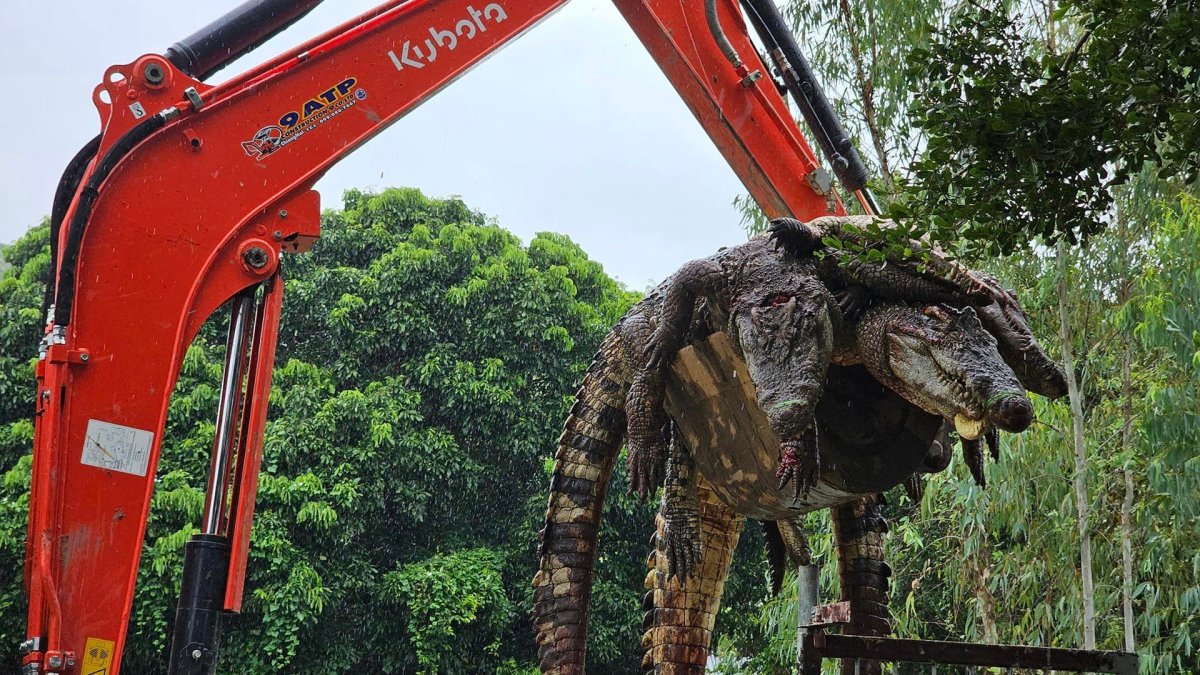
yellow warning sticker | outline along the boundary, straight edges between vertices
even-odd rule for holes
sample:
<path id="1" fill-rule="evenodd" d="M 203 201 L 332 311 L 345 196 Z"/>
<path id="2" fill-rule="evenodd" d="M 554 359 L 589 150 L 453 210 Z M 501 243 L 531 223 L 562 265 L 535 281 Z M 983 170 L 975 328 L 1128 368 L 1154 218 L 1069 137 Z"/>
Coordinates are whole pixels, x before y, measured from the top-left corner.
<path id="1" fill-rule="evenodd" d="M 82 662 L 81 675 L 108 675 L 111 671 L 115 642 L 94 638 L 88 638 Z"/>

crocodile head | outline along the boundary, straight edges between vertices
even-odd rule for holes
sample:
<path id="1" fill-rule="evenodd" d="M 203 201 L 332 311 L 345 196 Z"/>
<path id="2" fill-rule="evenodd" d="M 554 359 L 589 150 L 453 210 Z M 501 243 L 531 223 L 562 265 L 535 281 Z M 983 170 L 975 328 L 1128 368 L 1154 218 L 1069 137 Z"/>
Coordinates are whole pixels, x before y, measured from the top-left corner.
<path id="1" fill-rule="evenodd" d="M 855 328 L 859 353 L 866 368 L 879 381 L 918 407 L 952 421 L 963 442 L 975 441 L 988 434 L 994 435 L 996 429 L 1018 433 L 1028 428 L 1034 419 L 1033 407 L 1020 380 L 1000 354 L 996 338 L 984 328 L 973 308 L 957 309 L 946 306 L 911 306 L 896 304 L 881 304 L 866 310 Z"/>

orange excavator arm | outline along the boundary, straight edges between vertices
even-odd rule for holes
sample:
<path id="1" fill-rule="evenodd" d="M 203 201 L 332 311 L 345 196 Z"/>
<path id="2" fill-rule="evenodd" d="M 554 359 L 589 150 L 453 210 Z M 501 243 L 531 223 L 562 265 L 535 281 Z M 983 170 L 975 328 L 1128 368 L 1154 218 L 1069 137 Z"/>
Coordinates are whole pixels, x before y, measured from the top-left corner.
<path id="1" fill-rule="evenodd" d="M 153 54 L 108 69 L 93 95 L 104 129 L 64 174 L 52 219 L 55 275 L 48 294 L 48 325 L 38 364 L 34 467 L 27 549 L 28 639 L 23 646 L 23 673 L 116 673 L 119 669 L 169 399 L 186 349 L 204 322 L 223 305 L 231 309 L 228 352 L 201 533 L 188 546 L 171 654 L 171 673 L 214 673 L 222 612 L 240 609 L 283 284 L 279 276 L 280 254 L 305 251 L 319 235 L 319 198 L 312 186 L 332 165 L 566 3 L 562 0 L 392 0 L 217 87 L 201 80 L 306 12 L 320 1 L 254 0 L 162 55 Z M 845 186 L 859 192 L 865 175 L 769 0 L 613 0 L 767 216 L 806 218 L 842 212 L 828 177 L 797 127 L 781 90 L 791 90 Z M 762 63 L 759 47 L 775 62 Z"/>

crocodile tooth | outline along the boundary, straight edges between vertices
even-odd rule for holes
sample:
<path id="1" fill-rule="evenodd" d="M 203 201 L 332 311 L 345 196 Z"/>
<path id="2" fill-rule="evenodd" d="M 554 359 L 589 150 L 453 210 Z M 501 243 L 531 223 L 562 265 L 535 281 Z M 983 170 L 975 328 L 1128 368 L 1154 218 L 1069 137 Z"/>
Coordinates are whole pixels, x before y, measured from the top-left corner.
<path id="1" fill-rule="evenodd" d="M 983 434 L 983 421 L 969 418 L 961 413 L 957 413 L 954 419 L 955 428 L 961 438 L 968 440 L 976 440 Z"/>

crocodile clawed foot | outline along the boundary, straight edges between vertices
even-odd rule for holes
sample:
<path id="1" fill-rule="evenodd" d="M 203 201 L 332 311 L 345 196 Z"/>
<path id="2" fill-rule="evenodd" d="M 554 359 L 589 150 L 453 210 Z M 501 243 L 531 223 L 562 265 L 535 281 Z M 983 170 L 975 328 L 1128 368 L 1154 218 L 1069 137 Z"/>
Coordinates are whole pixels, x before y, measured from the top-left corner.
<path id="1" fill-rule="evenodd" d="M 700 517 L 698 509 L 676 506 L 667 510 L 665 514 L 665 553 L 668 569 L 668 577 L 679 577 L 681 584 L 686 583 L 688 579 L 699 571 L 702 555 Z"/>
<path id="2" fill-rule="evenodd" d="M 646 450 L 630 448 L 627 460 L 627 468 L 630 485 L 628 494 L 636 494 L 641 502 L 645 503 L 657 490 L 663 484 L 663 469 L 665 462 L 665 451 L 660 452 L 655 449 Z"/>
<path id="3" fill-rule="evenodd" d="M 960 440 L 964 459 L 977 485 L 981 487 L 986 487 L 986 479 L 984 473 L 984 459 L 982 442 L 979 438 L 969 440 L 964 438 Z"/>
<path id="4" fill-rule="evenodd" d="M 777 250 L 781 248 L 794 256 L 799 257 L 810 255 L 824 246 L 819 232 L 800 221 L 789 218 L 779 218 L 771 222 L 768 230 L 771 241 Z"/>
<path id="5" fill-rule="evenodd" d="M 784 441 L 781 445 L 781 453 L 777 475 L 779 482 L 778 487 L 781 491 L 790 481 L 794 500 L 807 499 L 810 491 L 818 482 L 820 470 L 820 460 L 815 435 L 810 433 L 808 438 L 795 441 Z"/>
<path id="6" fill-rule="evenodd" d="M 1000 461 L 999 429 L 993 425 L 986 433 L 985 437 L 988 449 L 993 461 Z"/>
<path id="7" fill-rule="evenodd" d="M 915 473 L 904 482 L 905 490 L 909 498 L 915 503 L 919 504 L 924 494 L 924 483 L 922 475 L 918 473 Z"/>
<path id="8" fill-rule="evenodd" d="M 872 295 L 869 289 L 864 286 L 855 284 L 835 293 L 835 299 L 845 320 L 856 318 L 868 306 Z"/>

